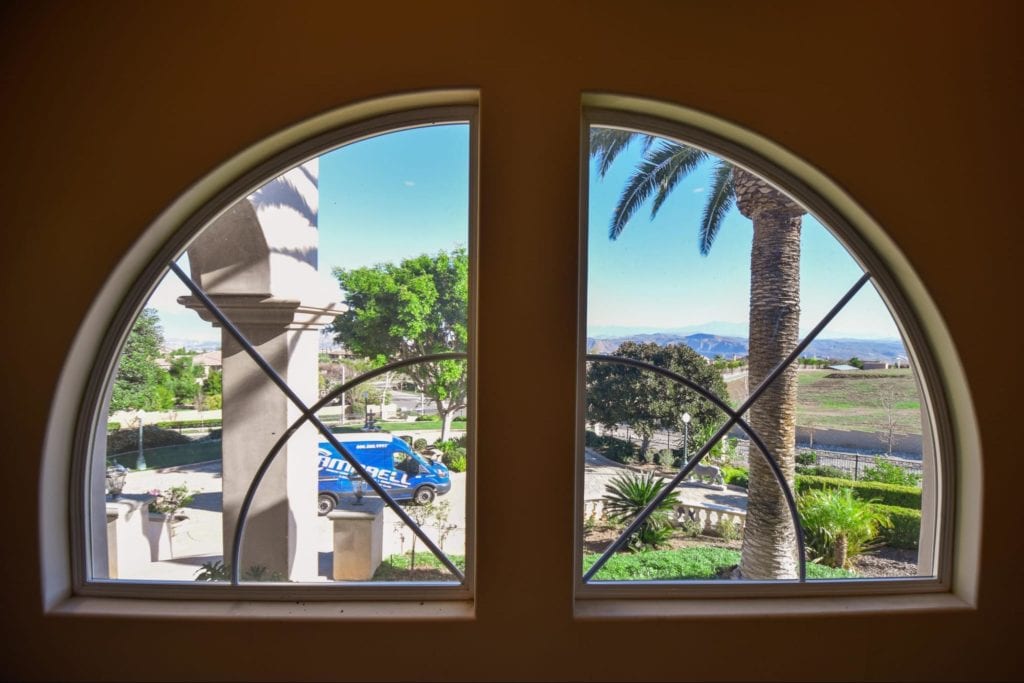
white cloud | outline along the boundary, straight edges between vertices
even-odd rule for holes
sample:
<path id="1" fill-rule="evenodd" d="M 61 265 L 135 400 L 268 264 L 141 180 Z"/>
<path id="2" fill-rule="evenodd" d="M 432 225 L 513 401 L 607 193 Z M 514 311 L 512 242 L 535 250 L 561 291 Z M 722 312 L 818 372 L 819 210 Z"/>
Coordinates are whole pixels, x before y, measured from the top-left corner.
<path id="1" fill-rule="evenodd" d="M 699 193 L 703 192 L 705 188 L 702 186 L 698 187 L 697 187 L 692 190 L 693 193 Z"/>
<path id="2" fill-rule="evenodd" d="M 411 180 L 406 180 L 402 183 L 407 187 L 411 187 L 415 186 L 415 182 Z"/>

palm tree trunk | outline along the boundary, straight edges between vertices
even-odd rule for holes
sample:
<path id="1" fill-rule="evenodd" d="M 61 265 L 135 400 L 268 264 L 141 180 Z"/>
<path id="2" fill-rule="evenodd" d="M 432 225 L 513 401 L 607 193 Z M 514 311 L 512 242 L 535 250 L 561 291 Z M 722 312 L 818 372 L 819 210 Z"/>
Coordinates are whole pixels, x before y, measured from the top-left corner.
<path id="1" fill-rule="evenodd" d="M 754 226 L 752 250 L 749 349 L 749 385 L 752 391 L 795 348 L 799 335 L 799 275 L 801 218 L 791 201 L 770 187 L 772 193 L 785 199 L 785 204 L 768 195 L 768 207 L 751 210 Z M 796 578 L 798 573 L 795 531 L 786 501 L 771 470 L 752 444 L 749 459 L 748 508 L 740 569 L 744 578 L 761 580 Z M 795 366 L 790 366 L 762 395 L 751 411 L 750 422 L 775 457 L 792 489 L 795 470 L 795 442 L 797 375 Z M 738 198 L 739 207 L 747 216 L 743 202 Z"/>
<path id="2" fill-rule="evenodd" d="M 846 534 L 839 534 L 836 539 L 834 551 L 834 566 L 841 569 L 846 566 L 848 551 L 848 540 Z"/>

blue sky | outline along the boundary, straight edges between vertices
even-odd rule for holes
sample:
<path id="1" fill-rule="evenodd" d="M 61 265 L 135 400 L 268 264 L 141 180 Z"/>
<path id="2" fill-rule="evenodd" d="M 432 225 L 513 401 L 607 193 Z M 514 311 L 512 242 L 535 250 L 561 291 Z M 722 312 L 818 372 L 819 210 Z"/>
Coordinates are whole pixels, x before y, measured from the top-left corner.
<path id="1" fill-rule="evenodd" d="M 616 241 L 609 240 L 608 227 L 619 193 L 641 156 L 640 145 L 633 145 L 619 156 L 603 179 L 599 177 L 592 161 L 589 205 L 588 335 L 610 334 L 616 329 L 627 332 L 682 328 L 714 322 L 726 324 L 713 326 L 746 336 L 749 301 L 749 264 L 753 225 L 734 208 L 727 217 L 708 256 L 700 256 L 697 231 L 706 197 L 710 164 L 698 169 L 676 187 L 653 221 L 648 204 L 636 214 Z M 812 328 L 864 272 L 844 248 L 812 215 L 803 217 L 801 271 L 801 331 Z M 870 285 L 859 293 L 820 336 L 830 337 L 897 338 L 899 334 L 887 309 Z"/>
<path id="2" fill-rule="evenodd" d="M 751 223 L 734 210 L 730 213 L 708 257 L 699 255 L 696 232 L 708 183 L 706 169 L 700 169 L 680 184 L 654 221 L 649 220 L 649 209 L 637 214 L 617 241 L 609 241 L 606 228 L 617 197 L 640 153 L 638 146 L 623 153 L 602 180 L 591 172 L 588 309 L 588 335 L 689 328 L 714 322 L 713 331 L 745 336 L 748 306 Z M 468 237 L 468 128 L 464 125 L 443 125 L 401 131 L 356 142 L 320 157 L 320 271 L 330 273 L 332 267 L 354 268 L 467 245 Z M 805 216 L 802 240 L 802 328 L 810 328 L 859 277 L 862 271 L 836 239 L 811 216 Z M 821 336 L 881 338 L 899 336 L 889 314 L 874 290 L 867 286 Z M 159 309 L 167 339 L 218 340 L 220 333 L 174 302 L 185 290 L 171 275 L 155 292 L 149 304 Z"/>

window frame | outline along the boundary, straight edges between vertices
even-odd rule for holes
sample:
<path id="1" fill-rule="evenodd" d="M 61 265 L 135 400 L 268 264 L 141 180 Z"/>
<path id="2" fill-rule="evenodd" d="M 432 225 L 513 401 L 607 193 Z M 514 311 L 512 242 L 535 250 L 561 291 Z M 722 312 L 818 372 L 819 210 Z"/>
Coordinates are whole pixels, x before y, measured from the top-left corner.
<path id="1" fill-rule="evenodd" d="M 892 273 L 892 261 L 902 256 L 891 242 L 878 247 L 885 234 L 865 216 L 842 210 L 829 191 L 840 191 L 828 179 L 775 144 L 744 128 L 684 107 L 618 95 L 586 94 L 580 124 L 579 277 L 578 288 L 576 420 L 574 457 L 575 473 L 573 585 L 578 615 L 603 616 L 604 610 L 587 601 L 624 601 L 657 598 L 711 599 L 715 600 L 825 596 L 885 596 L 948 593 L 952 588 L 957 510 L 957 441 L 953 432 L 950 408 L 938 358 L 911 301 Z M 695 146 L 740 165 L 778 187 L 806 207 L 868 273 L 907 343 L 907 352 L 915 369 L 922 402 L 922 430 L 923 460 L 931 459 L 933 486 L 923 490 L 921 551 L 931 555 L 933 576 L 872 578 L 868 579 L 788 581 L 583 582 L 584 488 L 584 456 L 586 421 L 586 344 L 590 163 L 590 129 L 595 126 L 635 130 Z M 907 267 L 899 263 L 901 276 L 912 275 Z M 872 232 L 874 245 L 864 237 Z"/>
<path id="2" fill-rule="evenodd" d="M 413 610 L 417 614 L 465 616 L 465 605 L 471 605 L 475 587 L 476 499 L 475 428 L 473 419 L 467 424 L 468 468 L 466 500 L 466 559 L 464 583 L 420 582 L 357 583 L 307 582 L 289 584 L 198 582 L 90 578 L 93 551 L 107 547 L 92 537 L 89 515 L 104 514 L 89 508 L 96 467 L 102 469 L 105 434 L 106 415 L 120 350 L 136 318 L 167 271 L 167 264 L 183 252 L 200 231 L 233 205 L 291 168 L 342 147 L 373 137 L 415 128 L 456 124 L 467 124 L 469 134 L 467 240 L 469 275 L 467 413 L 476 416 L 476 343 L 477 329 L 479 146 L 478 94 L 474 91 L 439 91 L 377 99 L 324 114 L 274 135 L 225 163 L 182 196 L 148 229 L 108 280 L 101 298 L 120 288 L 120 297 L 107 322 L 101 340 L 90 358 L 88 380 L 78 407 L 73 439 L 68 487 L 71 594 L 81 597 L 190 600 L 315 601 L 432 602 L 432 608 Z M 454 611 L 445 603 L 463 603 Z"/>

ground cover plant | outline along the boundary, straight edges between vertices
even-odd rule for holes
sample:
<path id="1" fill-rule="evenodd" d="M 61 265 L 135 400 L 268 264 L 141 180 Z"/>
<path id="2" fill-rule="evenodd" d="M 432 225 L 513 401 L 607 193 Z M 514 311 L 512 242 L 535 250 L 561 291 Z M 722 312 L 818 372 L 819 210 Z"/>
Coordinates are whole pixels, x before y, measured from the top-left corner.
<path id="1" fill-rule="evenodd" d="M 373 581 L 441 581 L 455 580 L 449 570 L 434 556 L 430 552 L 416 554 L 416 569 L 410 569 L 412 559 L 410 554 L 395 554 L 385 558 L 375 572 L 373 577 Z M 461 571 L 465 571 L 465 557 L 461 555 L 449 555 L 450 559 Z"/>
<path id="2" fill-rule="evenodd" d="M 594 580 L 615 581 L 658 580 L 711 580 L 722 577 L 731 568 L 739 564 L 740 552 L 732 549 L 712 547 L 670 550 L 652 550 L 636 553 L 620 553 L 613 556 L 595 575 Z M 812 563 L 807 563 L 808 578 L 815 579 L 840 578 L 856 578 L 856 573 Z M 598 558 L 598 554 L 586 554 L 583 559 L 583 571 L 588 570 Z"/>

